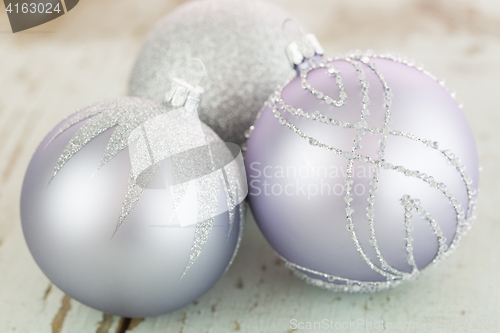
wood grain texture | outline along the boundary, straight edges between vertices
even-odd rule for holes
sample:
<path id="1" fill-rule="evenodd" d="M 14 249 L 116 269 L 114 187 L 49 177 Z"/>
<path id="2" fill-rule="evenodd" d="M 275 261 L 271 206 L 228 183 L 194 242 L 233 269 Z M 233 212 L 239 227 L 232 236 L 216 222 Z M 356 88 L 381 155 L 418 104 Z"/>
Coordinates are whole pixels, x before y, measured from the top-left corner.
<path id="1" fill-rule="evenodd" d="M 342 1 L 320 0 L 273 0 L 288 10 L 317 34 L 327 53 L 344 52 L 355 48 L 381 51 L 392 50 L 415 58 L 438 77 L 446 77 L 448 87 L 456 89 L 477 140 L 482 170 L 477 222 L 456 253 L 441 265 L 429 270 L 419 280 L 393 290 L 371 295 L 333 294 L 307 285 L 293 277 L 276 257 L 249 214 L 240 253 L 226 275 L 206 294 L 192 304 L 173 313 L 158 317 L 125 319 L 95 311 L 66 296 L 44 276 L 30 255 L 23 238 L 19 216 L 19 199 L 23 177 L 32 153 L 45 135 L 67 115 L 93 102 L 126 94 L 129 73 L 143 39 L 159 18 L 183 1 L 171 0 L 146 2 L 127 0 L 85 0 L 66 15 L 47 24 L 19 34 L 11 34 L 5 12 L 0 13 L 0 333 L 80 333 L 95 332 L 101 333 L 228 332 L 293 332 L 289 320 L 318 321 L 325 319 L 342 322 L 353 320 L 426 323 L 438 320 L 500 320 L 500 290 L 497 285 L 500 280 L 500 223 L 497 208 L 500 197 L 500 168 L 498 95 L 500 71 L 500 3 L 494 0 L 480 1 L 381 0 L 376 2 L 365 0 Z M 417 328 L 391 330 L 395 332 L 419 332 Z M 461 332 L 476 332 L 468 327 Z M 439 332 L 456 332 L 450 328 Z"/>

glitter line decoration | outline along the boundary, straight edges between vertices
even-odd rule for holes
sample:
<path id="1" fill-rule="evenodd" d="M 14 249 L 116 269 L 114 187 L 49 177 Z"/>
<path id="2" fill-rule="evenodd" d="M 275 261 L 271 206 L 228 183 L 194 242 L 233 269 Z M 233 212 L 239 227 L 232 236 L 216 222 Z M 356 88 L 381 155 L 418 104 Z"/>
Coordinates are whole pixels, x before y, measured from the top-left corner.
<path id="1" fill-rule="evenodd" d="M 352 65 L 355 69 L 359 79 L 362 103 L 359 121 L 355 122 L 339 121 L 318 112 L 307 112 L 286 103 L 282 98 L 282 91 L 293 79 L 289 80 L 270 96 L 264 107 L 270 108 L 277 122 L 308 142 L 314 148 L 323 149 L 346 158 L 347 162 L 347 170 L 344 183 L 344 192 L 346 227 L 357 251 L 367 266 L 382 276 L 385 281 L 362 281 L 329 274 L 298 265 L 277 254 L 297 276 L 310 284 L 331 290 L 353 293 L 378 291 L 393 288 L 405 281 L 414 279 L 423 272 L 417 268 L 413 253 L 412 218 L 415 213 L 429 224 L 437 238 L 438 250 L 434 258 L 426 268 L 435 265 L 452 253 L 474 223 L 477 192 L 472 186 L 472 178 L 465 172 L 465 168 L 452 151 L 440 148 L 439 143 L 431 138 L 418 137 L 410 133 L 392 130 L 390 126 L 391 120 L 392 92 L 380 70 L 372 59 L 387 59 L 416 69 L 440 84 L 445 89 L 444 82 L 439 80 L 413 61 L 392 53 L 376 54 L 372 51 L 354 51 L 347 54 L 330 57 L 325 59 L 312 58 L 306 59 L 307 66 L 301 63 L 302 68 L 298 68 L 302 88 L 328 104 L 341 108 L 348 97 L 344 89 L 341 74 L 333 65 L 333 61 L 343 61 Z M 375 218 L 374 209 L 377 199 L 377 187 L 381 169 L 393 171 L 421 181 L 442 193 L 453 207 L 457 222 L 454 237 L 448 245 L 438 222 L 421 205 L 419 200 L 408 195 L 403 196 L 400 203 L 404 208 L 403 222 L 405 227 L 407 260 L 412 272 L 405 272 L 390 266 L 381 254 L 375 230 Z M 418 170 L 412 170 L 400 165 L 395 165 L 385 160 L 386 141 L 389 136 L 399 136 L 416 142 L 436 151 L 453 166 L 460 175 L 467 193 L 468 203 L 464 208 L 445 184 Z M 360 243 L 352 215 L 354 211 L 351 206 L 353 199 L 353 167 L 354 161 L 374 166 L 373 176 L 371 180 L 365 218 L 369 226 L 370 238 L 369 244 L 373 249 L 379 262 L 378 266 L 371 260 Z M 356 131 L 350 150 L 345 150 L 323 143 L 312 135 L 307 134 L 284 117 L 286 113 L 338 128 L 348 128 Z M 366 79 L 363 67 L 372 71 L 383 87 L 385 116 L 382 127 L 368 126 L 366 120 L 369 115 L 370 99 L 368 95 L 370 84 Z M 334 78 L 339 90 L 338 98 L 331 97 L 316 89 L 308 81 L 308 74 L 318 68 L 324 68 Z M 371 157 L 358 153 L 361 139 L 364 133 L 372 133 L 381 134 L 377 158 Z M 251 137 L 254 126 L 246 134 L 247 138 Z M 455 94 L 450 92 L 451 97 L 455 98 Z"/>

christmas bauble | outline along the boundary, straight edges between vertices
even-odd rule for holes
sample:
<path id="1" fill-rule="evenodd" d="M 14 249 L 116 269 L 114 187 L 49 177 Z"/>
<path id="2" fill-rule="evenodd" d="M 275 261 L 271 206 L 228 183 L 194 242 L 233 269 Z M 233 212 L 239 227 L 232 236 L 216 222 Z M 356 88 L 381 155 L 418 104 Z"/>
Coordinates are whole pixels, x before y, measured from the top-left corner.
<path id="1" fill-rule="evenodd" d="M 344 56 L 337 56 L 319 61 L 311 58 L 298 69 L 298 75 L 271 96 L 253 128 L 246 152 L 246 164 L 249 187 L 249 201 L 256 221 L 267 240 L 298 276 L 315 285 L 333 290 L 351 292 L 369 292 L 390 288 L 417 277 L 423 269 L 440 261 L 455 249 L 472 224 L 478 183 L 478 158 L 473 135 L 459 105 L 441 82 L 412 61 L 395 55 L 353 52 Z"/>
<path id="2" fill-rule="evenodd" d="M 190 102 L 190 95 L 180 103 L 177 94 L 174 99 L 177 104 L 187 103 L 182 107 L 174 107 L 134 97 L 120 98 L 98 103 L 74 114 L 54 128 L 41 143 L 30 162 L 23 185 L 21 201 L 21 217 L 25 239 L 36 262 L 51 281 L 71 297 L 87 305 L 110 314 L 128 317 L 153 316 L 173 311 L 197 299 L 215 284 L 228 267 L 237 249 L 243 224 L 245 180 L 244 173 L 238 164 L 242 159 L 225 145 L 212 130 L 200 122 Z"/>
<path id="3" fill-rule="evenodd" d="M 284 51 L 288 41 L 282 28 L 284 22 L 291 15 L 274 5 L 257 1 L 233 0 L 200 0 L 186 3 L 163 18 L 157 25 L 147 38 L 138 56 L 131 74 L 129 90 L 130 95 L 156 100 L 161 100 L 170 78 L 178 75 L 187 58 L 200 58 L 206 67 L 207 75 L 203 82 L 205 96 L 200 107 L 200 119 L 213 129 L 224 141 L 240 144 L 245 140 L 244 133 L 255 121 L 256 115 L 277 84 L 283 82 L 294 74 L 288 64 Z"/>

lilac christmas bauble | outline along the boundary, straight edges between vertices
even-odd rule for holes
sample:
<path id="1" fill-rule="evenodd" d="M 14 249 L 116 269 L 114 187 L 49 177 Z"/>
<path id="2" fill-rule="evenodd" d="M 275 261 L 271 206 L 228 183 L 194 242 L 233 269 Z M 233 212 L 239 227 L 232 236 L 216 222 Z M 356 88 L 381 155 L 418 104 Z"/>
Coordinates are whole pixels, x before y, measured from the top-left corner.
<path id="1" fill-rule="evenodd" d="M 441 260 L 454 250 L 473 223 L 478 179 L 478 159 L 474 139 L 467 121 L 458 104 L 440 81 L 406 58 L 390 55 L 352 53 L 319 61 L 312 61 L 290 81 L 271 96 L 252 129 L 246 152 L 246 163 L 250 205 L 259 228 L 277 253 L 298 276 L 315 285 L 333 290 L 352 292 L 369 292 L 390 288 L 417 277 L 424 268 Z"/>
<path id="2" fill-rule="evenodd" d="M 196 300 L 214 285 L 229 266 L 238 246 L 243 224 L 244 205 L 240 204 L 246 187 L 243 171 L 236 165 L 232 154 L 212 130 L 198 120 L 196 110 L 187 106 L 176 108 L 152 101 L 128 97 L 97 103 L 74 114 L 54 128 L 41 143 L 32 157 L 23 184 L 21 199 L 21 221 L 26 242 L 36 262 L 51 281 L 71 297 L 103 312 L 126 317 L 154 316 L 176 310 Z"/>

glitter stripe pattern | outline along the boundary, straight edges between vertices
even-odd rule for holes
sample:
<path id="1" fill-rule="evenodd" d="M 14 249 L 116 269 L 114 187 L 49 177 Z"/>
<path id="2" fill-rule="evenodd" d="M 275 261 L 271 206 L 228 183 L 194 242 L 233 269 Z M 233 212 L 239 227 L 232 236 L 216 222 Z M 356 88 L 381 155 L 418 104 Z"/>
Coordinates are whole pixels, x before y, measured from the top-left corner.
<path id="1" fill-rule="evenodd" d="M 84 121 L 65 147 L 54 168 L 49 184 L 57 175 L 70 159 L 95 138 L 107 130 L 113 130 L 100 163 L 96 168 L 100 168 L 125 148 L 129 148 L 131 168 L 122 206 L 117 219 L 115 234 L 133 209 L 160 169 L 164 160 L 172 158 L 172 184 L 166 184 L 173 198 L 173 215 L 175 215 L 190 185 L 196 189 L 196 204 L 198 208 L 193 243 L 182 278 L 199 256 L 210 235 L 216 216 L 225 212 L 218 210 L 220 190 L 224 191 L 229 218 L 229 233 L 234 221 L 236 208 L 243 212 L 242 203 L 247 193 L 246 178 L 241 154 L 231 154 L 227 144 L 222 143 L 198 118 L 197 110 L 201 96 L 200 87 L 194 87 L 194 95 L 187 96 L 182 106 L 175 99 L 176 107 L 169 101 L 162 104 L 133 97 L 119 98 L 99 103 L 81 111 L 66 120 L 65 124 L 51 139 L 48 144 L 69 128 Z M 243 227 L 243 221 L 240 216 L 239 225 Z"/>
<path id="2" fill-rule="evenodd" d="M 379 291 L 392 288 L 405 281 L 414 279 L 422 272 L 417 267 L 413 254 L 412 219 L 414 211 L 430 225 L 437 238 L 438 248 L 436 255 L 428 267 L 436 264 L 453 252 L 474 222 L 477 192 L 471 185 L 473 180 L 465 172 L 465 168 L 450 150 L 440 149 L 438 142 L 430 139 L 418 137 L 412 134 L 390 129 L 391 118 L 392 92 L 382 74 L 371 59 L 387 59 L 417 69 L 444 87 L 444 81 L 439 80 L 413 61 L 390 53 L 377 55 L 371 51 L 364 52 L 356 51 L 343 55 L 339 55 L 320 60 L 314 58 L 308 59 L 309 67 L 300 71 L 301 86 L 319 99 L 337 107 L 342 107 L 348 97 L 344 89 L 341 75 L 331 62 L 342 61 L 350 63 L 356 70 L 360 83 L 362 95 L 361 118 L 356 122 L 352 123 L 335 120 L 326 116 L 318 111 L 311 113 L 294 107 L 285 103 L 281 96 L 282 90 L 292 79 L 279 88 L 268 100 L 265 105 L 270 108 L 278 122 L 308 142 L 312 146 L 347 158 L 347 169 L 344 190 L 346 225 L 347 230 L 357 251 L 369 268 L 383 276 L 385 281 L 378 282 L 360 281 L 332 275 L 307 268 L 288 261 L 278 254 L 296 275 L 310 284 L 331 290 L 352 293 Z M 407 273 L 390 266 L 381 254 L 375 230 L 374 208 L 380 172 L 382 169 L 391 170 L 422 181 L 441 192 L 447 199 L 454 209 L 457 221 L 456 231 L 449 247 L 438 222 L 420 205 L 420 200 L 406 195 L 400 199 L 405 211 L 404 218 L 407 259 L 412 271 Z M 460 175 L 467 191 L 468 205 L 465 210 L 444 183 L 440 183 L 431 176 L 417 170 L 411 170 L 399 165 L 394 165 L 384 160 L 387 136 L 400 136 L 419 143 L 440 152 L 455 168 Z M 355 161 L 374 165 L 374 171 L 370 186 L 366 216 L 370 232 L 370 245 L 374 250 L 380 265 L 375 265 L 366 254 L 360 243 L 352 218 L 353 211 L 351 204 L 353 197 L 352 188 L 353 182 L 353 165 Z M 321 142 L 303 131 L 282 116 L 287 113 L 336 127 L 355 129 L 355 136 L 350 150 L 343 150 Z M 383 127 L 367 126 L 366 118 L 369 114 L 369 98 L 368 94 L 370 83 L 365 79 L 364 67 L 374 73 L 383 86 L 385 115 Z M 307 80 L 309 72 L 318 68 L 325 68 L 334 78 L 339 90 L 339 96 L 335 99 L 314 88 Z M 367 132 L 382 134 L 377 159 L 357 153 L 362 135 Z M 253 126 L 245 133 L 248 139 L 251 135 Z M 455 98 L 455 94 L 450 92 L 451 97 Z"/>

